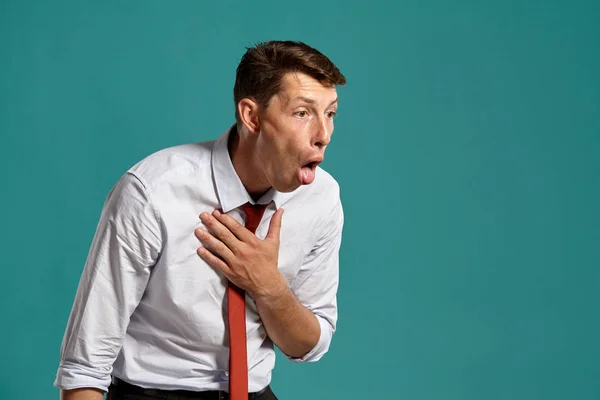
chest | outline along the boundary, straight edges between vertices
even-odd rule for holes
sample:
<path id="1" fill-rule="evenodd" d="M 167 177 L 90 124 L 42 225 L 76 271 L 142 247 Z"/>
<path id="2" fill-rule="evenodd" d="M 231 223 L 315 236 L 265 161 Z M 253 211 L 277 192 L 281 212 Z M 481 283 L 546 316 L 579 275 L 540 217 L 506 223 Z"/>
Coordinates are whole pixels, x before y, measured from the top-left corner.
<path id="1" fill-rule="evenodd" d="M 183 206 L 163 214 L 163 222 L 165 243 L 158 262 L 153 268 L 151 280 L 170 292 L 168 297 L 190 296 L 199 299 L 221 298 L 224 294 L 227 283 L 226 279 L 197 254 L 197 250 L 202 244 L 193 232 L 199 227 L 206 228 L 199 218 L 200 213 L 204 211 L 211 211 L 218 206 L 215 200 L 214 204 L 209 203 L 199 206 Z M 313 236 L 314 230 L 310 219 L 305 215 L 296 215 L 286 210 L 284 219 L 282 223 L 278 256 L 278 269 L 286 280 L 291 287 L 305 257 L 310 253 L 315 240 Z M 265 212 L 259 225 L 256 230 L 256 236 L 260 239 L 264 239 L 268 233 L 271 220 L 275 210 L 270 206 Z M 229 215 L 243 225 L 245 220 L 239 210 L 232 210 Z"/>

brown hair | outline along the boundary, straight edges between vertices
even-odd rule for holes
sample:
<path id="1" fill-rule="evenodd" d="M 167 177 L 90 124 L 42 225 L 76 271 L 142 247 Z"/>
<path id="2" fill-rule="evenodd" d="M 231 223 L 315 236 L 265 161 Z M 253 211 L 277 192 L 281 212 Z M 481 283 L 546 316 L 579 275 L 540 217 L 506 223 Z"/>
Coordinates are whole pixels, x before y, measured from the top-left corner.
<path id="1" fill-rule="evenodd" d="M 267 41 L 248 48 L 237 68 L 234 89 L 234 98 L 236 119 L 239 123 L 239 117 L 237 105 L 243 98 L 252 98 L 264 108 L 268 107 L 270 99 L 280 90 L 281 80 L 286 73 L 293 72 L 305 73 L 327 86 L 344 85 L 347 81 L 337 67 L 327 57 L 317 50 L 301 42 L 293 41 Z"/>

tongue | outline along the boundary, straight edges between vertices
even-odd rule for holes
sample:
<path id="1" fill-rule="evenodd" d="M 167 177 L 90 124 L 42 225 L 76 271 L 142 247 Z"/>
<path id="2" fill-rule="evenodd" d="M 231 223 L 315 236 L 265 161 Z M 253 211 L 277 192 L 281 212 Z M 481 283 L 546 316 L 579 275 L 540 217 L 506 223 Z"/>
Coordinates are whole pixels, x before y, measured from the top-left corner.
<path id="1" fill-rule="evenodd" d="M 315 169 L 312 168 L 308 166 L 304 166 L 300 169 L 299 174 L 299 179 L 302 184 L 307 185 L 305 184 L 310 184 L 314 181 L 315 177 Z"/>

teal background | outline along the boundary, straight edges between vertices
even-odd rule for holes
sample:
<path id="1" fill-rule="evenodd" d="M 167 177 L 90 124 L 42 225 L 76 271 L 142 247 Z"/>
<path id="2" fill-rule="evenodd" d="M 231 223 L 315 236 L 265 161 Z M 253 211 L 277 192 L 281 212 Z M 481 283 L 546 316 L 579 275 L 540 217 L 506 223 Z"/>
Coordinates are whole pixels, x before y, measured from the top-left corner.
<path id="1" fill-rule="evenodd" d="M 297 365 L 278 357 L 273 386 L 281 399 L 514 399 L 600 399 L 600 55 L 599 2 L 587 1 L 329 1 L 325 2 L 233 1 L 5 1 L 0 1 L 0 151 L 2 238 L 0 399 L 58 399 L 58 391 L 52 385 L 58 363 L 60 344 L 80 274 L 106 194 L 125 170 L 141 158 L 165 146 L 216 138 L 233 122 L 232 90 L 235 68 L 246 46 L 265 39 L 300 39 L 326 52 L 348 78 L 348 85 L 339 90 L 341 100 L 335 135 L 324 166 L 340 181 L 347 220 L 342 249 L 339 326 L 329 354 L 317 364 Z"/>

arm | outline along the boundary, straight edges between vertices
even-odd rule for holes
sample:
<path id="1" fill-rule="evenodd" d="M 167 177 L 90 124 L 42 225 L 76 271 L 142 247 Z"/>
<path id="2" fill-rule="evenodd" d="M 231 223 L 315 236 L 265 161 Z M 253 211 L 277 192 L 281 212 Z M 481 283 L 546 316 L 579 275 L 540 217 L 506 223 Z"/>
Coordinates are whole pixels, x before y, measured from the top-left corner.
<path id="1" fill-rule="evenodd" d="M 297 299 L 282 277 L 280 282 L 274 288 L 273 292 L 255 298 L 257 309 L 269 337 L 287 356 L 301 358 L 317 345 L 321 329 L 317 317 Z"/>
<path id="2" fill-rule="evenodd" d="M 316 362 L 328 351 L 336 327 L 337 317 L 337 292 L 339 281 L 339 252 L 341 244 L 344 219 L 342 205 L 339 199 L 325 225 L 325 229 L 314 248 L 304 261 L 291 287 L 286 290 L 294 296 L 295 304 L 283 308 L 285 294 L 278 299 L 269 300 L 257 299 L 257 307 L 269 336 L 285 355 L 294 362 Z"/>
<path id="3" fill-rule="evenodd" d="M 62 390 L 61 393 L 61 400 L 104 400 L 104 395 L 102 391 L 97 389 L 90 389 L 82 388 L 84 389 Z"/>
<path id="4" fill-rule="evenodd" d="M 113 362 L 119 354 L 130 316 L 139 302 L 147 284 L 151 267 L 157 258 L 161 244 L 159 222 L 142 183 L 131 174 L 125 174 L 109 193 L 84 267 L 61 347 L 60 363 L 55 382 L 65 400 L 96 399 L 109 389 Z"/>

